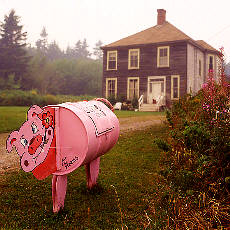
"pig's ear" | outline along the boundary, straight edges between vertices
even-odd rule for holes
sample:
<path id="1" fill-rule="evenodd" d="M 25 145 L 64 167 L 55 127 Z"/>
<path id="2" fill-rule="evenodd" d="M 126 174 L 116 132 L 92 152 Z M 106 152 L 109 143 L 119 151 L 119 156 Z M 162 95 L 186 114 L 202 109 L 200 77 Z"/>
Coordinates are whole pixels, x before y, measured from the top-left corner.
<path id="1" fill-rule="evenodd" d="M 43 112 L 43 111 L 39 106 L 35 105 L 34 105 L 31 107 L 30 108 L 27 114 L 27 118 L 28 120 L 37 115 Z"/>
<path id="2" fill-rule="evenodd" d="M 16 144 L 18 141 L 19 136 L 19 132 L 17 131 L 13 131 L 9 136 L 6 142 L 6 147 L 8 152 L 11 152 L 14 145 L 15 147 L 16 145 Z"/>

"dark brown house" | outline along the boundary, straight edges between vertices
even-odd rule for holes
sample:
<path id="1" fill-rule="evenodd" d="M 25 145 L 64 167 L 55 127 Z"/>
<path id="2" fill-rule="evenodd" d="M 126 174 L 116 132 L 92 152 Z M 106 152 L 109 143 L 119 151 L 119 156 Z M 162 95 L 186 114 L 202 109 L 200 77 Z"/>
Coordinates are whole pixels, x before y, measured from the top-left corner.
<path id="1" fill-rule="evenodd" d="M 118 98 L 122 96 L 131 101 L 135 97 L 139 99 L 140 105 L 140 110 L 158 110 L 160 106 L 170 106 L 171 102 L 178 99 L 185 94 L 190 92 L 194 93 L 198 91 L 207 78 L 208 70 L 212 69 L 216 74 L 218 62 L 218 51 L 202 40 L 196 41 L 191 38 L 171 24 L 166 21 L 166 11 L 163 9 L 158 9 L 157 25 L 145 30 L 102 47 L 103 53 L 103 96 L 107 98 L 114 96 Z"/>

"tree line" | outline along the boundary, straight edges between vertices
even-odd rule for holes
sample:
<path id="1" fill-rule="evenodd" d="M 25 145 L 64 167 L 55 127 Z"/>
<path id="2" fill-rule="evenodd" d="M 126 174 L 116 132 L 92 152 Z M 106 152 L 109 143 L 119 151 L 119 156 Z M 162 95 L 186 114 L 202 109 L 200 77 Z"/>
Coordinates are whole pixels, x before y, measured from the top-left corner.
<path id="1" fill-rule="evenodd" d="M 44 26 L 41 32 L 40 37 L 33 47 L 27 43 L 27 32 L 23 32 L 23 27 L 20 23 L 20 17 L 16 15 L 15 10 L 11 10 L 8 15 L 5 15 L 3 22 L 0 22 L 0 90 L 9 89 L 36 90 L 42 94 L 60 94 L 83 95 L 81 94 L 97 95 L 101 95 L 102 63 L 102 52 L 100 48 L 103 42 L 99 41 L 96 43 L 92 53 L 89 51 L 89 47 L 86 39 L 78 40 L 73 47 L 68 46 L 65 50 L 61 49 L 56 41 L 48 42 L 48 34 Z"/>

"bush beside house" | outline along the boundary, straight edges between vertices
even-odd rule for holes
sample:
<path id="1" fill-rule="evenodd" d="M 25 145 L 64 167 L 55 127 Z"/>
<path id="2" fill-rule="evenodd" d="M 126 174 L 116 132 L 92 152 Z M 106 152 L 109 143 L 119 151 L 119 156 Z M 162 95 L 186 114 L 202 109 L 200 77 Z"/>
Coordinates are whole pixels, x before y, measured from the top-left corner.
<path id="1" fill-rule="evenodd" d="M 230 179 L 230 84 L 226 81 L 223 66 L 220 69 L 220 78 L 219 82 L 214 82 L 214 77 L 212 72 L 210 72 L 208 81 L 195 96 L 187 95 L 172 105 L 172 110 L 167 112 L 167 119 L 170 129 L 170 133 L 168 141 L 158 140 L 155 141 L 164 152 L 161 163 L 162 168 L 161 173 L 169 184 L 165 197 L 167 200 L 167 212 L 168 216 L 167 225 L 176 229 L 222 229 L 230 224 L 230 204 L 229 206 Z M 220 56 L 223 62 L 222 52 Z"/>

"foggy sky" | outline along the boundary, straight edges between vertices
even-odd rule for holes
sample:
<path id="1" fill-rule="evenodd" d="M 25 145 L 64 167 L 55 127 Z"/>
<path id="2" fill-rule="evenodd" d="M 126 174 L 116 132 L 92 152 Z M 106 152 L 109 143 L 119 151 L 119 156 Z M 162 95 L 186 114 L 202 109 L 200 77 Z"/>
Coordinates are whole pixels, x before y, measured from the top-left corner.
<path id="1" fill-rule="evenodd" d="M 210 0 L 118 0 L 114 1 L 110 0 L 15 0 L 0 0 L 0 21 L 3 21 L 4 15 L 9 13 L 10 9 L 15 9 L 17 15 L 21 17 L 21 24 L 24 25 L 24 31 L 28 32 L 28 42 L 34 46 L 40 35 L 41 30 L 45 25 L 48 35 L 49 42 L 56 40 L 60 47 L 64 50 L 68 45 L 73 46 L 79 40 L 86 38 L 89 45 L 92 48 L 98 40 L 101 40 L 105 45 L 115 41 L 148 28 L 157 24 L 157 10 L 162 8 L 166 10 L 166 20 L 195 40 L 204 40 L 218 50 L 222 45 L 225 49 L 227 61 L 230 61 L 230 22 L 229 18 L 230 0 L 220 0 L 218 1 Z"/>

